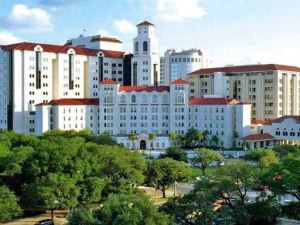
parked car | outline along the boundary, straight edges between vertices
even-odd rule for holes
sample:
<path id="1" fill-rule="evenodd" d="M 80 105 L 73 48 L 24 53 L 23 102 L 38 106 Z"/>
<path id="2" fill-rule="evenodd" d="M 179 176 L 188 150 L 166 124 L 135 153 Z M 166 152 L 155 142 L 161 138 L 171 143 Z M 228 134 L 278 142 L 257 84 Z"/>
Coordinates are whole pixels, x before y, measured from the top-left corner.
<path id="1" fill-rule="evenodd" d="M 42 220 L 36 223 L 35 225 L 55 225 L 54 222 L 50 219 L 44 219 L 46 220 Z"/>

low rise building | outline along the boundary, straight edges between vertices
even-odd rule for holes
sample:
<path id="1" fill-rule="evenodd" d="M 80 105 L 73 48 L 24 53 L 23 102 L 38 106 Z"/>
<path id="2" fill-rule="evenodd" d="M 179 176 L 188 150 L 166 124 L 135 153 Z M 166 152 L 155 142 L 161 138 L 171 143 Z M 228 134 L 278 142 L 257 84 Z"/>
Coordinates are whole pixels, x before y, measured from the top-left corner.
<path id="1" fill-rule="evenodd" d="M 124 86 L 119 84 L 112 80 L 105 80 L 100 83 L 98 97 L 99 101 L 83 99 L 79 100 L 65 100 L 65 99 L 53 101 L 47 104 L 39 104 L 36 116 L 36 121 L 41 121 L 35 125 L 39 135 L 48 130 L 55 129 L 69 130 L 72 129 L 88 129 L 97 134 L 107 132 L 118 142 L 129 148 L 146 149 L 164 149 L 172 145 L 169 136 L 173 132 L 183 136 L 191 127 L 202 131 L 207 131 L 207 144 L 227 148 L 231 148 L 234 143 L 234 132 L 237 132 L 239 137 L 243 137 L 250 134 L 250 117 L 251 105 L 232 99 L 228 99 L 218 96 L 204 96 L 204 98 L 189 98 L 189 83 L 184 80 L 179 79 L 174 81 L 168 86 Z M 134 133 L 138 135 L 136 140 L 131 140 L 129 136 Z M 150 141 L 149 134 L 155 133 L 156 139 Z M 88 115 L 81 115 L 83 111 Z M 86 120 L 93 117 L 93 120 Z M 94 109 L 98 106 L 98 111 Z M 241 145 L 240 140 L 237 145 Z M 87 113 L 95 113 L 92 115 Z"/>

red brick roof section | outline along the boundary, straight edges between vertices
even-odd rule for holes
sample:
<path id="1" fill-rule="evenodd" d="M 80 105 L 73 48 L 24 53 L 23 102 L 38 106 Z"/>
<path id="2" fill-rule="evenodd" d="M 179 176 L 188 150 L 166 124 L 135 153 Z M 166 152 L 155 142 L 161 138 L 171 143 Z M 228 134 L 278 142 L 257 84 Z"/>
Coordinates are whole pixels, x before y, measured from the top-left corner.
<path id="1" fill-rule="evenodd" d="M 274 139 L 274 137 L 268 133 L 265 133 L 261 134 L 251 134 L 243 138 L 244 141 L 252 141 L 265 140 L 269 140 Z"/>
<path id="2" fill-rule="evenodd" d="M 99 83 L 101 84 L 117 84 L 114 80 L 110 79 L 106 79 L 108 80 L 103 80 L 103 81 Z"/>
<path id="3" fill-rule="evenodd" d="M 48 103 L 43 103 L 37 104 L 37 106 L 52 105 L 99 105 L 99 99 L 97 98 L 83 98 L 81 99 L 63 99 L 53 100 Z"/>
<path id="4" fill-rule="evenodd" d="M 98 38 L 94 38 L 90 41 L 93 42 L 99 41 L 110 42 L 119 43 L 123 43 L 123 42 L 116 38 L 108 37 L 100 37 Z"/>
<path id="5" fill-rule="evenodd" d="M 257 119 L 252 119 L 251 122 L 251 124 L 258 125 L 256 124 L 261 124 L 262 125 L 266 123 L 266 121 L 265 120 Z"/>
<path id="6" fill-rule="evenodd" d="M 274 64 L 260 64 L 256 65 L 252 65 L 236 66 L 221 67 L 213 68 L 206 68 L 197 70 L 188 74 L 189 75 L 207 75 L 212 74 L 216 72 L 231 73 L 236 73 L 251 72 L 270 71 L 274 71 L 278 70 L 296 72 L 300 72 L 300 68 L 295 66 L 284 65 Z"/>
<path id="7" fill-rule="evenodd" d="M 271 123 L 280 123 L 284 121 L 286 119 L 293 119 L 298 123 L 300 123 L 300 116 L 291 116 L 293 115 L 289 116 L 289 115 L 287 116 L 283 116 L 275 119 L 270 122 Z"/>
<path id="8" fill-rule="evenodd" d="M 171 82 L 173 84 L 184 84 L 188 83 L 188 82 L 182 79 L 177 79 Z"/>
<path id="9" fill-rule="evenodd" d="M 190 98 L 189 101 L 189 105 L 229 105 L 232 101 L 234 99 L 220 98 Z"/>
<path id="10" fill-rule="evenodd" d="M 93 49 L 79 47 L 75 47 L 68 45 L 55 45 L 45 44 L 35 43 L 24 42 L 20 43 L 3 46 L 4 51 L 13 50 L 24 50 L 33 51 L 36 46 L 38 45 L 42 47 L 44 52 L 63 53 L 67 53 L 69 49 L 74 49 L 75 53 L 79 55 L 96 56 L 97 56 L 98 52 L 103 52 L 105 57 L 112 58 L 123 58 L 124 56 L 124 52 L 116 51 Z"/>
<path id="11" fill-rule="evenodd" d="M 136 92 L 151 92 L 155 91 L 158 92 L 162 92 L 166 91 L 169 92 L 169 86 L 120 86 L 119 91 L 131 92 L 135 91 Z"/>

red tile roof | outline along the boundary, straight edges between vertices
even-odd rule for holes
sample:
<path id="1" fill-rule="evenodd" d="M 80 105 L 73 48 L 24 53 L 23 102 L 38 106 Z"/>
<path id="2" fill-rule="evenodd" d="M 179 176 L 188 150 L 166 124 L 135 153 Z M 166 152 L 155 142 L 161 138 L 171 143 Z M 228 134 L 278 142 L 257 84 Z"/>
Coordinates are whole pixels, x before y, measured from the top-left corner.
<path id="1" fill-rule="evenodd" d="M 261 134 L 251 134 L 247 136 L 246 136 L 242 139 L 245 141 L 254 141 L 263 140 L 267 140 L 274 139 L 274 137 L 268 133 L 265 133 Z"/>
<path id="2" fill-rule="evenodd" d="M 99 37 L 91 39 L 91 42 L 102 41 L 107 42 L 122 43 L 123 43 L 123 42 L 116 38 L 110 37 Z"/>
<path id="3" fill-rule="evenodd" d="M 107 80 L 103 80 L 102 82 L 99 83 L 102 84 L 117 84 L 114 80 L 110 79 L 105 79 Z"/>
<path id="4" fill-rule="evenodd" d="M 119 91 L 131 92 L 135 91 L 136 92 L 151 92 L 155 91 L 158 92 L 162 92 L 166 91 L 169 92 L 169 86 L 120 86 Z"/>
<path id="5" fill-rule="evenodd" d="M 237 100 L 232 99 L 222 98 L 190 98 L 189 101 L 189 105 L 227 105 L 232 104 Z"/>
<path id="6" fill-rule="evenodd" d="M 286 115 L 288 116 L 283 116 L 275 119 L 271 121 L 270 120 L 270 124 L 275 123 L 280 123 L 284 121 L 286 119 L 293 119 L 298 123 L 300 123 L 300 116 Z"/>
<path id="7" fill-rule="evenodd" d="M 262 125 L 266 123 L 266 121 L 265 120 L 257 119 L 252 119 L 251 122 L 251 124 L 257 125 L 258 124 L 262 124 Z"/>
<path id="8" fill-rule="evenodd" d="M 216 72 L 233 73 L 243 73 L 250 72 L 269 71 L 280 70 L 285 71 L 300 72 L 300 68 L 295 66 L 282 65 L 274 64 L 256 64 L 258 65 L 254 65 L 234 66 L 223 67 L 211 68 L 205 68 L 197 70 L 188 74 L 189 75 L 205 75 L 212 74 Z"/>
<path id="9" fill-rule="evenodd" d="M 144 21 L 136 25 L 139 26 L 153 26 L 155 25 L 147 21 Z"/>
<path id="10" fill-rule="evenodd" d="M 99 99 L 97 98 L 84 98 L 78 99 L 72 98 L 70 99 L 63 99 L 53 100 L 48 103 L 43 103 L 37 104 L 37 106 L 50 105 L 99 105 Z"/>
<path id="11" fill-rule="evenodd" d="M 13 50 L 22 50 L 33 51 L 36 46 L 38 45 L 42 47 L 44 52 L 62 53 L 66 53 L 70 49 L 74 49 L 75 53 L 79 55 L 97 56 L 98 52 L 102 51 L 103 52 L 105 57 L 114 58 L 123 58 L 124 54 L 124 52 L 106 50 L 90 49 L 89 48 L 75 47 L 68 45 L 57 45 L 43 44 L 37 43 L 21 42 L 23 43 L 18 43 L 10 45 L 3 46 L 4 51 Z"/>
<path id="12" fill-rule="evenodd" d="M 171 82 L 173 84 L 184 84 L 189 83 L 185 80 L 181 79 L 177 79 Z"/>

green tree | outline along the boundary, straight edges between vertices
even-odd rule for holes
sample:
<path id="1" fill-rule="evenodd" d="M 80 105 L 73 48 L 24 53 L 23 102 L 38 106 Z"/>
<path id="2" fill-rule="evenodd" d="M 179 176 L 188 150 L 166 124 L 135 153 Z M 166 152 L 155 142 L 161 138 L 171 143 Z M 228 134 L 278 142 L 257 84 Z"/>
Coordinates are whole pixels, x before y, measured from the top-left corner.
<path id="1" fill-rule="evenodd" d="M 199 166 L 202 172 L 203 176 L 205 175 L 205 171 L 208 166 L 212 163 L 216 161 L 221 160 L 221 155 L 212 150 L 205 148 L 199 148 L 201 149 L 197 149 L 197 153 L 195 157 L 192 159 L 195 164 L 199 164 Z"/>
<path id="2" fill-rule="evenodd" d="M 39 210 L 51 210 L 51 217 L 53 220 L 54 210 L 60 208 L 73 208 L 78 205 L 78 199 L 80 191 L 76 184 L 75 180 L 62 174 L 49 174 L 48 176 L 37 180 L 26 188 L 23 201 L 26 206 L 31 208 L 33 207 Z"/>
<path id="3" fill-rule="evenodd" d="M 269 167 L 272 165 L 277 163 L 278 161 L 277 154 L 272 150 L 266 150 L 258 149 L 249 152 L 245 155 L 245 159 L 248 160 L 252 160 L 256 162 L 258 167 L 262 170 L 263 170 L 263 168 Z"/>
<path id="4" fill-rule="evenodd" d="M 163 198 L 166 198 L 166 190 L 169 186 L 175 182 L 179 182 L 188 181 L 191 177 L 192 172 L 190 168 L 183 162 L 179 162 L 175 160 L 169 158 L 165 158 L 163 159 L 155 159 L 149 162 L 148 164 L 148 168 L 146 172 L 146 183 L 147 183 L 153 186 L 162 191 L 163 195 Z"/>
<path id="5" fill-rule="evenodd" d="M 188 158 L 186 153 L 185 150 L 179 147 L 170 147 L 166 150 L 166 154 L 161 155 L 161 158 L 169 158 L 179 161 L 188 162 Z"/>
<path id="6" fill-rule="evenodd" d="M 169 137 L 171 140 L 171 146 L 174 146 L 176 142 L 176 140 L 177 142 L 179 137 L 178 134 L 175 132 L 171 132 L 169 133 Z"/>
<path id="7" fill-rule="evenodd" d="M 215 147 L 218 147 L 219 143 L 219 137 L 217 135 L 213 135 L 211 138 L 211 145 Z"/>
<path id="8" fill-rule="evenodd" d="M 102 192 L 105 187 L 107 183 L 105 180 L 97 177 L 88 177 L 81 182 L 80 187 L 80 196 L 79 201 L 84 204 L 86 204 L 95 203 L 100 201 L 102 197 Z"/>
<path id="9" fill-rule="evenodd" d="M 237 144 L 237 141 L 239 137 L 239 133 L 235 130 L 233 132 L 233 148 L 236 148 Z"/>
<path id="10" fill-rule="evenodd" d="M 132 149 L 134 149 L 133 145 L 134 147 L 134 143 L 137 139 L 138 141 L 138 135 L 135 133 L 131 133 L 128 138 L 130 138 L 128 139 L 132 141 Z"/>
<path id="11" fill-rule="evenodd" d="M 148 138 L 151 142 L 151 148 L 154 149 L 153 143 L 156 139 L 157 137 L 155 133 L 150 133 L 148 136 Z"/>
<path id="12" fill-rule="evenodd" d="M 101 225 L 101 222 L 96 219 L 93 214 L 89 209 L 83 208 L 79 208 L 71 212 L 70 216 L 68 218 L 68 225 Z"/>
<path id="13" fill-rule="evenodd" d="M 18 199 L 14 194 L 14 193 L 10 191 L 7 187 L 3 186 L 0 186 L 0 222 L 5 222 L 10 220 L 14 217 L 20 216 L 22 213 L 22 211 L 18 204 Z"/>
<path id="14" fill-rule="evenodd" d="M 203 139 L 203 135 L 202 132 L 194 128 L 191 128 L 187 130 L 186 134 L 182 137 L 183 143 L 185 146 L 193 148 L 198 145 L 200 144 Z"/>
<path id="15" fill-rule="evenodd" d="M 134 194 L 126 195 L 123 194 L 119 195 L 112 195 L 103 203 L 103 207 L 94 213 L 100 222 L 104 225 L 138 225 L 142 224 L 149 225 L 173 225 L 171 217 L 163 213 L 157 211 L 157 208 L 150 202 L 148 197 L 140 194 Z"/>
<path id="16" fill-rule="evenodd" d="M 206 130 L 204 131 L 203 132 L 203 140 L 202 141 L 205 146 L 208 145 L 208 138 L 209 132 L 210 131 Z"/>
<path id="17" fill-rule="evenodd" d="M 277 196 L 281 196 L 287 194 L 294 196 L 300 202 L 300 155 L 292 154 L 291 153 L 286 156 L 282 158 L 278 164 L 275 164 L 264 174 L 263 179 L 264 183 L 269 189 L 271 191 Z"/>
<path id="18" fill-rule="evenodd" d="M 213 224 L 224 225 L 231 225 L 235 224 L 233 219 L 230 214 L 231 212 L 228 206 L 222 204 L 222 201 L 219 200 L 215 192 L 215 183 L 212 183 L 209 179 L 203 178 L 195 189 L 181 198 L 179 197 L 169 199 L 167 203 L 160 207 L 160 210 L 170 215 L 174 216 L 178 224 L 201 225 L 209 225 Z"/>

